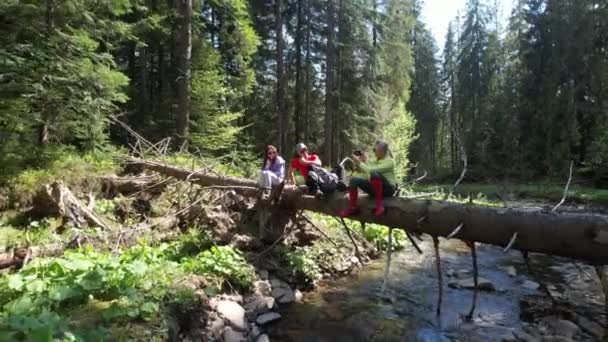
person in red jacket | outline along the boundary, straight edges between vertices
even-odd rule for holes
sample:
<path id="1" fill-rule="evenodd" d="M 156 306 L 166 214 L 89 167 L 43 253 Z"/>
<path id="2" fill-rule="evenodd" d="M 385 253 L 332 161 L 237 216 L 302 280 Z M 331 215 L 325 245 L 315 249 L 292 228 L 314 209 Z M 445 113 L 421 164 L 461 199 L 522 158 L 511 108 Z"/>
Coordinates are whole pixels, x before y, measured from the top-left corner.
<path id="1" fill-rule="evenodd" d="M 288 184 L 295 184 L 294 170 L 298 170 L 305 180 L 309 193 L 312 194 L 317 195 L 320 191 L 318 184 L 309 175 L 309 171 L 311 171 L 313 167 L 321 167 L 322 163 L 321 160 L 317 154 L 309 154 L 308 147 L 302 143 L 298 143 L 296 146 L 296 154 L 290 163 L 287 180 Z"/>

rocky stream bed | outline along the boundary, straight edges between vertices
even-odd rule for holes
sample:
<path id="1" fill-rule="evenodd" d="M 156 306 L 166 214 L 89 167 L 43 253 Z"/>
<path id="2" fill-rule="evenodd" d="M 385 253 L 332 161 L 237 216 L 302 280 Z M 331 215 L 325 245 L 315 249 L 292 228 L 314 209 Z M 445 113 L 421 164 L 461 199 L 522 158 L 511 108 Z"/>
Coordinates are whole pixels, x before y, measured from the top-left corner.
<path id="1" fill-rule="evenodd" d="M 437 282 L 431 243 L 428 239 L 420 245 L 425 253 L 421 255 L 410 248 L 393 256 L 390 278 L 386 292 L 381 292 L 385 260 L 379 259 L 353 270 L 351 275 L 340 278 L 320 281 L 315 290 L 302 293 L 264 271 L 258 271 L 261 279 L 256 282 L 254 294 L 247 296 L 219 296 L 211 300 L 210 330 L 212 339 L 227 341 L 418 341 L 422 342 L 443 341 L 551 341 L 555 342 L 582 341 L 600 341 L 604 331 L 603 296 L 593 268 L 566 260 L 538 255 L 530 255 L 532 272 L 525 264 L 519 252 L 504 253 L 499 248 L 481 245 L 478 250 L 480 279 L 476 313 L 472 321 L 468 322 L 463 318 L 471 306 L 473 282 L 469 251 L 461 241 L 442 241 L 442 254 L 444 277 L 444 291 L 441 319 L 436 318 Z M 546 287 L 551 297 L 543 289 L 542 283 Z"/>

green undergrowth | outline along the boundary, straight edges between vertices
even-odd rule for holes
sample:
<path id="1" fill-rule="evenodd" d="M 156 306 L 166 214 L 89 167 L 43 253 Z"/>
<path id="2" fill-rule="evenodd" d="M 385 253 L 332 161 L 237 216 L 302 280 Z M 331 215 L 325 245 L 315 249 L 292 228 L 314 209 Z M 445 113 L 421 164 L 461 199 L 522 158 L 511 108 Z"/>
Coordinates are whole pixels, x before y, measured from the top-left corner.
<path id="1" fill-rule="evenodd" d="M 374 245 L 378 249 L 384 251 L 388 250 L 389 228 L 382 225 L 366 223 L 364 228 L 359 221 L 345 219 L 347 226 L 361 236 Z M 326 215 L 314 213 L 308 213 L 314 222 L 321 226 L 334 231 L 344 231 L 343 225 L 334 217 Z M 407 238 L 404 232 L 398 229 L 393 229 L 392 238 L 392 250 L 400 250 L 404 248 Z"/>
<path id="2" fill-rule="evenodd" d="M 79 192 L 92 191 L 97 187 L 97 180 L 98 176 L 115 173 L 119 170 L 119 165 L 114 157 L 119 154 L 119 150 L 113 147 L 107 147 L 102 150 L 86 153 L 81 153 L 72 148 L 64 147 L 49 148 L 37 152 L 37 158 L 26 166 L 18 170 L 14 170 L 0 175 L 0 186 L 8 188 L 10 192 L 10 206 L 21 206 L 29 204 L 33 195 L 43 185 L 56 181 L 61 181 L 73 191 Z"/>
<path id="3" fill-rule="evenodd" d="M 160 337 L 166 329 L 166 314 L 168 305 L 180 300 L 191 300 L 193 296 L 183 294 L 192 290 L 177 287 L 178 280 L 194 275 L 201 276 L 206 280 L 204 290 L 210 294 L 217 292 L 224 288 L 248 289 L 254 280 L 254 270 L 239 251 L 227 246 L 214 246 L 208 236 L 197 232 L 187 232 L 179 241 L 151 246 L 146 241 L 116 253 L 96 251 L 90 248 L 68 251 L 61 257 L 36 259 L 18 272 L 0 276 L 0 340 L 61 341 L 81 340 L 86 341 L 117 340 L 119 335 L 130 334 L 124 330 L 125 324 L 144 325 L 149 328 L 140 330 L 160 329 Z M 149 340 L 149 336 L 129 336 L 125 339 Z"/>
<path id="4" fill-rule="evenodd" d="M 515 200 L 527 199 L 559 202 L 563 195 L 565 185 L 545 184 L 539 183 L 537 184 L 511 184 L 500 188 L 496 185 L 492 184 L 460 184 L 454 192 L 456 197 L 460 197 L 463 201 L 467 201 L 471 193 L 474 198 L 483 198 L 489 205 L 502 205 L 502 199 Z M 568 192 L 567 201 L 587 204 L 608 205 L 608 189 L 600 189 L 575 185 L 571 185 Z M 412 191 L 423 192 L 438 192 L 437 196 L 442 198 L 444 193 L 450 190 L 453 184 L 417 184 L 412 187 Z"/>

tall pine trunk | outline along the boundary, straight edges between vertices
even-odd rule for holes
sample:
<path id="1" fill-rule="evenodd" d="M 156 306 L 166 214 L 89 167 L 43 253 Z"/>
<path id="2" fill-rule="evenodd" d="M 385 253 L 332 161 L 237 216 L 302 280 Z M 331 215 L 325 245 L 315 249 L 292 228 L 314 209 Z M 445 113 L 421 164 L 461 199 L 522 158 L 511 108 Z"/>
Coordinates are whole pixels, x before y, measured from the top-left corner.
<path id="1" fill-rule="evenodd" d="M 338 20 L 337 35 L 338 46 L 335 50 L 335 67 L 336 77 L 335 81 L 334 110 L 332 123 L 333 137 L 332 159 L 328 160 L 332 165 L 336 163 L 344 147 L 343 145 L 346 140 L 341 134 L 346 114 L 342 112 L 342 106 L 341 102 L 342 96 L 342 76 L 344 61 L 342 60 L 344 45 L 346 43 L 343 36 L 344 29 L 341 25 L 345 25 L 342 13 L 342 0 L 338 0 L 337 15 Z"/>
<path id="2" fill-rule="evenodd" d="M 53 105 L 49 103 L 49 100 L 45 97 L 42 102 L 41 121 L 38 127 L 37 137 L 38 143 L 41 146 L 47 145 L 49 141 L 49 129 L 48 122 L 50 118 Z M 54 0 L 45 0 L 45 35 L 46 43 L 49 44 L 54 25 Z M 47 64 L 47 74 L 50 74 L 50 60 Z M 48 51 L 49 59 L 52 55 L 51 51 Z M 50 50 L 50 45 L 48 47 Z"/>
<path id="3" fill-rule="evenodd" d="M 326 58 L 326 69 L 325 92 L 325 111 L 324 124 L 325 128 L 324 141 L 325 158 L 330 164 L 333 160 L 332 152 L 333 150 L 333 134 L 334 90 L 334 86 L 335 82 L 334 78 L 335 66 L 335 45 L 334 41 L 335 37 L 335 9 L 334 0 L 329 0 L 327 10 L 327 35 Z"/>
<path id="4" fill-rule="evenodd" d="M 284 68 L 283 51 L 284 47 L 283 32 L 282 4 L 282 0 L 275 0 L 276 40 L 276 73 L 277 81 L 276 98 L 278 118 L 278 144 L 280 151 L 286 151 L 286 128 L 287 118 L 285 104 L 285 91 Z"/>
<path id="5" fill-rule="evenodd" d="M 301 115 L 303 104 L 302 105 L 303 97 L 303 85 L 301 72 L 302 66 L 302 45 L 303 41 L 302 26 L 303 17 L 302 2 L 298 0 L 297 5 L 297 14 L 296 35 L 295 40 L 296 54 L 295 58 L 296 60 L 295 71 L 296 75 L 295 92 L 294 96 L 295 100 L 294 117 L 294 124 L 295 130 L 294 137 L 296 142 L 300 141 L 302 130 L 301 124 L 302 122 Z"/>
<path id="6" fill-rule="evenodd" d="M 306 59 L 305 102 L 305 110 L 303 123 L 304 127 L 303 131 L 303 141 L 308 142 L 310 137 L 309 133 L 310 125 L 310 113 L 311 91 L 311 75 L 312 71 L 311 52 L 311 0 L 306 0 Z"/>
<path id="7" fill-rule="evenodd" d="M 190 91 L 191 69 L 192 39 L 192 0 L 174 0 L 174 8 L 179 17 L 176 20 L 174 53 L 177 72 L 175 81 L 176 99 L 176 125 L 178 142 L 182 144 L 187 141 L 189 128 L 190 106 Z"/>

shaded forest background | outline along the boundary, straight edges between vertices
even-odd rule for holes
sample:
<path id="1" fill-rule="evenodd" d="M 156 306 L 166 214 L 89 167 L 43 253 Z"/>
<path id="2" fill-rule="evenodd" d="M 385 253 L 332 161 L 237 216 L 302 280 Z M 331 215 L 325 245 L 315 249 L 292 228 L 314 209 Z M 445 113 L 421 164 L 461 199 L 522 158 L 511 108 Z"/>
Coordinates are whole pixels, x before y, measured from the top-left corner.
<path id="1" fill-rule="evenodd" d="M 435 177 L 459 174 L 465 154 L 471 179 L 502 177 L 534 179 L 563 175 L 572 159 L 581 175 L 601 181 L 608 173 L 608 0 L 516 0 L 506 27 L 499 19 L 496 2 L 469 0 L 465 11 L 451 22 L 443 47 L 438 47 L 420 15 L 422 1 L 412 0 L 67 0 L 5 0 L 0 3 L 0 173 L 5 176 L 29 166 L 42 167 L 60 151 L 72 150 L 105 153 L 115 145 L 128 146 L 134 142 L 117 123 L 119 119 L 154 142 L 171 136 L 174 149 L 187 148 L 191 152 L 225 161 L 236 159 L 246 161 L 259 157 L 264 144 L 273 143 L 289 156 L 295 143 L 303 140 L 328 163 L 332 163 L 381 136 L 391 142 L 403 174 L 428 172 Z"/>

